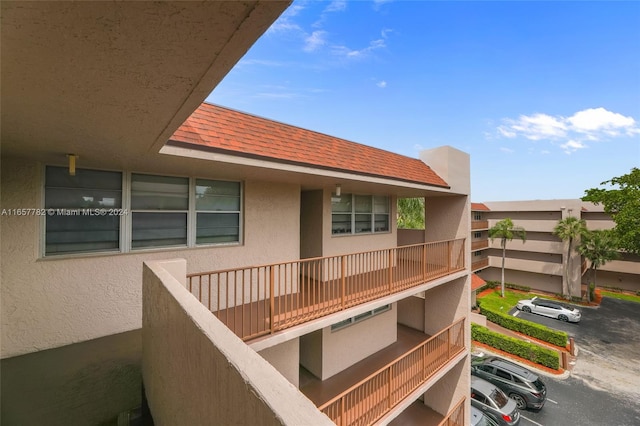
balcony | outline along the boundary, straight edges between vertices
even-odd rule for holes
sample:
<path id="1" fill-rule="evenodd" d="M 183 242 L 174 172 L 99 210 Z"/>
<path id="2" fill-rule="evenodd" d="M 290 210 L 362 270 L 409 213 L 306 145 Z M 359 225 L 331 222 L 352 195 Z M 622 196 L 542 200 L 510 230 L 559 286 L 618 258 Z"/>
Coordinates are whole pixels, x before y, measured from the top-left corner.
<path id="1" fill-rule="evenodd" d="M 472 263 L 471 271 L 474 272 L 488 267 L 489 265 L 489 260 L 490 259 L 486 258 Z"/>
<path id="2" fill-rule="evenodd" d="M 464 422 L 464 404 L 467 399 L 463 397 L 445 417 L 430 408 L 420 401 L 416 401 L 408 407 L 402 413 L 389 423 L 389 426 L 421 426 L 426 425 L 449 426 L 466 426 L 469 424 Z"/>
<path id="3" fill-rule="evenodd" d="M 387 414 L 412 393 L 464 352 L 465 326 L 463 318 L 434 335 L 430 336 L 408 327 L 399 325 L 397 342 L 324 381 L 319 380 L 303 369 L 299 389 L 324 413 L 338 426 L 365 425 L 373 424 Z M 444 421 L 441 415 L 437 422 Z"/>
<path id="4" fill-rule="evenodd" d="M 471 250 L 474 251 L 475 251 L 488 248 L 489 246 L 489 242 L 486 238 L 485 240 L 475 241 L 474 240 L 471 244 Z"/>
<path id="5" fill-rule="evenodd" d="M 472 220 L 471 223 L 471 230 L 484 230 L 489 229 L 489 225 L 488 220 Z"/>
<path id="6" fill-rule="evenodd" d="M 246 341 L 270 334 L 343 310 L 397 293 L 453 273 L 464 270 L 464 238 L 387 249 L 273 264 L 192 274 L 187 275 L 187 289 L 219 319 L 239 337 Z"/>

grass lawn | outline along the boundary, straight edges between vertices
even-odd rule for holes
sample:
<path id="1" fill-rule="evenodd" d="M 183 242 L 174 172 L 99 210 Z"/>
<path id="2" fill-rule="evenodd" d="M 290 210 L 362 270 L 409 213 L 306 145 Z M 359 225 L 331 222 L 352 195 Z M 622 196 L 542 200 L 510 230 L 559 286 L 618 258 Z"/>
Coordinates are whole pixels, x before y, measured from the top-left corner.
<path id="1" fill-rule="evenodd" d="M 604 297 L 608 297 L 612 298 L 640 303 L 640 296 L 621 293 L 608 291 L 604 290 L 600 290 L 601 295 Z"/>
<path id="2" fill-rule="evenodd" d="M 512 308 L 516 305 L 519 300 L 528 299 L 532 298 L 535 295 L 524 293 L 518 293 L 507 290 L 505 290 L 505 296 L 503 299 L 500 295 L 500 290 L 497 290 L 478 299 L 481 308 L 484 307 L 494 310 L 494 311 L 507 313 Z"/>

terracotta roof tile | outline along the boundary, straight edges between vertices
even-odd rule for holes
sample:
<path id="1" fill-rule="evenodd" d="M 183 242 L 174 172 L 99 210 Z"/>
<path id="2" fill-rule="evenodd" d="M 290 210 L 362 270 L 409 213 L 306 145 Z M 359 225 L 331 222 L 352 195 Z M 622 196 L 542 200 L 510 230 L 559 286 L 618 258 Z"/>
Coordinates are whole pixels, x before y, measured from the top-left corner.
<path id="1" fill-rule="evenodd" d="M 471 206 L 471 210 L 474 211 L 490 211 L 490 210 L 485 204 L 481 203 L 473 203 L 472 201 Z"/>
<path id="2" fill-rule="evenodd" d="M 482 279 L 482 278 L 475 274 L 470 275 L 472 279 L 471 286 L 471 291 L 474 291 L 486 284 L 486 281 Z"/>
<path id="3" fill-rule="evenodd" d="M 442 187 L 449 187 L 447 183 L 422 161 L 342 139 L 214 105 L 203 103 L 175 132 L 167 143 L 173 145 L 196 145 L 206 150 L 247 157 L 266 159 L 279 162 L 312 166 L 327 169 L 350 172 Z"/>

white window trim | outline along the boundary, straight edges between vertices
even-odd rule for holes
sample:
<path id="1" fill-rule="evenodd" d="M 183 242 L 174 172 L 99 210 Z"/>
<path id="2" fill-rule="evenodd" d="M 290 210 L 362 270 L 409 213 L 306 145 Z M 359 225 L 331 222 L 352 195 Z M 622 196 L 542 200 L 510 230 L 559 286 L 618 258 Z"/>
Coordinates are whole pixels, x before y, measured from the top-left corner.
<path id="1" fill-rule="evenodd" d="M 332 333 L 339 331 L 343 329 L 367 320 L 373 318 L 373 317 L 389 311 L 393 308 L 391 304 L 387 304 L 371 310 L 363 312 L 359 314 L 341 321 L 330 326 Z"/>
<path id="2" fill-rule="evenodd" d="M 352 201 L 352 208 L 351 212 L 338 212 L 334 213 L 333 208 L 333 202 L 331 202 L 331 223 L 333 226 L 333 218 L 334 214 L 349 214 L 351 217 L 351 232 L 347 233 L 334 233 L 332 227 L 331 232 L 331 237 L 346 237 L 367 235 L 376 234 L 386 234 L 392 232 L 391 220 L 392 214 L 391 205 L 392 197 L 388 195 L 361 194 L 351 193 Z M 372 209 L 371 213 L 361 213 L 363 214 L 369 214 L 371 217 L 371 231 L 365 232 L 356 232 L 356 215 L 361 214 L 355 211 L 355 196 L 367 196 L 372 198 Z M 386 197 L 387 203 L 388 213 L 385 214 L 388 216 L 387 226 L 389 228 L 385 231 L 375 231 L 375 218 L 376 214 L 374 197 Z M 331 198 L 337 195 L 332 193 Z"/>
<path id="3" fill-rule="evenodd" d="M 244 181 L 225 179 L 220 179 L 201 176 L 190 176 L 109 169 L 93 168 L 85 168 L 89 170 L 117 172 L 122 174 L 121 206 L 128 214 L 120 216 L 119 250 L 54 254 L 46 254 L 46 216 L 40 216 L 40 227 L 39 258 L 43 260 L 50 260 L 70 258 L 108 256 L 122 254 L 132 254 L 161 251 L 172 251 L 199 248 L 210 248 L 242 245 L 244 240 Z M 137 248 L 132 248 L 132 228 L 131 191 L 132 174 L 140 174 L 171 177 L 188 178 L 189 182 L 189 198 L 187 216 L 187 245 L 164 246 Z M 239 202 L 240 200 L 238 241 L 219 243 L 196 244 L 196 229 L 195 188 L 197 178 L 211 181 L 236 182 L 240 184 Z M 41 169 L 40 190 L 40 205 L 44 210 L 46 194 L 46 167 L 66 167 L 66 165 L 52 164 L 44 164 Z M 178 212 L 184 214 L 184 210 L 168 210 L 162 212 L 167 213 Z M 136 212 L 143 212 L 148 210 L 136 210 Z M 149 212 L 159 212 L 156 210 L 149 210 Z"/>

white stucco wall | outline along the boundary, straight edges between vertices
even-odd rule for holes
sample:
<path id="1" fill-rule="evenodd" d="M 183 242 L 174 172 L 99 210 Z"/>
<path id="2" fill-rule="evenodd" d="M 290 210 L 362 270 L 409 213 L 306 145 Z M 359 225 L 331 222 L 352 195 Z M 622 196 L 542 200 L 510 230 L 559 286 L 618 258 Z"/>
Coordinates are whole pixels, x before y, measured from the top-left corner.
<path id="1" fill-rule="evenodd" d="M 3 358 L 55 347 L 140 328 L 141 324 L 141 282 L 143 261 L 181 257 L 188 260 L 188 272 L 199 272 L 245 265 L 260 264 L 299 259 L 300 188 L 296 184 L 270 184 L 246 180 L 244 184 L 244 245 L 162 250 L 119 254 L 40 258 L 41 229 L 40 216 L 1 216 L 1 278 L 2 282 L 1 319 L 1 357 Z M 3 158 L 1 188 L 3 209 L 42 208 L 42 164 L 14 159 L 8 162 Z"/>

